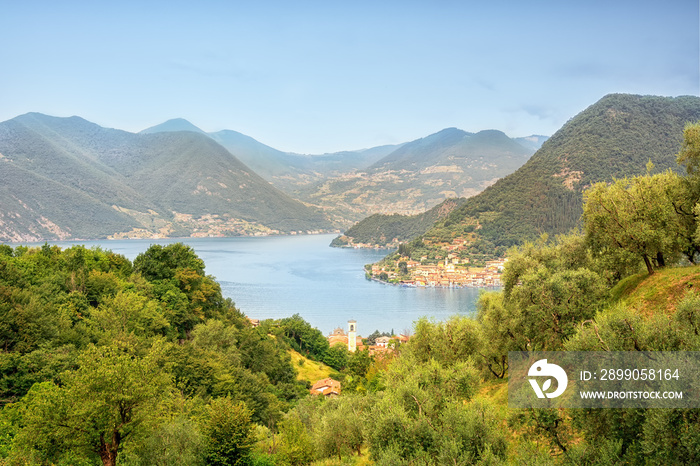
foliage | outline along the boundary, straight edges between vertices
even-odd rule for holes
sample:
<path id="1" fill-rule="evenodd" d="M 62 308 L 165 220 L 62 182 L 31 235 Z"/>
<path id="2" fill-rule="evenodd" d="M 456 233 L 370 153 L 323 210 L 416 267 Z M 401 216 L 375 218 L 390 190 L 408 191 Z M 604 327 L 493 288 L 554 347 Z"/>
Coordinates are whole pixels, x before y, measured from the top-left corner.
<path id="1" fill-rule="evenodd" d="M 56 461 L 66 449 L 77 448 L 88 454 L 97 454 L 105 465 L 115 465 L 119 451 L 148 419 L 151 412 L 158 409 L 158 405 L 167 398 L 171 389 L 169 378 L 160 368 L 158 364 L 162 354 L 162 345 L 156 343 L 144 357 L 128 353 L 116 346 L 90 347 L 79 358 L 79 369 L 62 374 L 61 386 L 48 382 L 36 383 L 16 407 L 23 426 L 15 439 L 15 445 L 20 449 L 34 450 L 47 461 Z"/>
<path id="2" fill-rule="evenodd" d="M 554 135 L 516 172 L 501 179 L 478 195 L 470 198 L 414 242 L 426 245 L 425 250 L 411 256 L 415 259 L 424 256 L 432 258 L 441 253 L 441 240 L 465 236 L 470 240 L 471 254 L 485 254 L 490 257 L 503 255 L 506 248 L 534 240 L 544 233 L 552 235 L 564 234 L 579 224 L 582 211 L 582 191 L 595 182 L 608 182 L 613 179 L 643 174 L 645 165 L 650 159 L 659 170 L 677 169 L 674 155 L 681 145 L 681 133 L 686 122 L 700 120 L 700 99 L 690 96 L 674 98 L 612 94 L 605 97 L 570 120 Z M 463 229 L 470 225 L 476 226 L 471 233 Z"/>
<path id="3" fill-rule="evenodd" d="M 304 425 L 295 412 L 291 412 L 280 424 L 280 443 L 278 451 L 278 455 L 282 464 L 293 466 L 301 466 L 310 463 L 315 457 L 315 448 L 310 435 Z"/>
<path id="4" fill-rule="evenodd" d="M 385 214 L 374 214 L 362 220 L 354 225 L 332 241 L 331 246 L 342 247 L 350 243 L 355 244 L 361 243 L 381 247 L 387 247 L 398 242 L 409 242 L 419 235 L 423 234 L 440 219 L 443 218 L 466 200 L 461 198 L 459 199 L 448 199 L 427 211 L 417 215 Z"/>
<path id="5" fill-rule="evenodd" d="M 253 438 L 251 418 L 251 413 L 242 402 L 236 403 L 230 397 L 215 398 L 210 404 L 203 430 L 207 440 L 205 452 L 205 461 L 207 465 L 218 466 L 243 466 L 251 463 L 250 454 L 253 443 Z"/>
<path id="6" fill-rule="evenodd" d="M 512 249 L 503 276 L 503 306 L 509 308 L 508 337 L 512 350 L 559 350 L 563 342 L 573 334 L 579 322 L 592 318 L 606 298 L 607 282 L 595 269 L 593 258 L 587 248 L 583 237 L 577 234 L 561 236 L 549 244 L 544 237 L 538 244 L 527 243 L 521 247 Z"/>
<path id="7" fill-rule="evenodd" d="M 587 234 L 594 245 L 611 248 L 619 248 L 638 255 L 643 259 L 649 273 L 653 273 L 652 259 L 659 266 L 664 266 L 667 259 L 671 260 L 682 251 L 688 249 L 688 245 L 683 242 L 687 236 L 678 233 L 683 231 L 683 223 L 673 206 L 682 203 L 677 197 L 682 194 L 680 177 L 671 171 L 652 176 L 639 176 L 616 181 L 612 184 L 597 183 L 584 193 L 583 216 Z"/>
<path id="8" fill-rule="evenodd" d="M 478 383 L 476 372 L 468 363 L 461 362 L 451 370 L 433 359 L 422 365 L 410 357 L 401 356 L 388 370 L 387 389 L 372 411 L 373 427 L 369 433 L 369 446 L 377 464 L 407 464 L 418 462 L 422 464 L 444 464 L 448 459 L 464 463 L 475 463 L 488 456 L 505 457 L 506 446 L 504 437 L 492 407 L 480 401 L 464 404 L 476 391 Z"/>
<path id="9" fill-rule="evenodd" d="M 63 250 L 55 246 L 0 248 L 0 312 L 3 318 L 0 328 L 3 350 L 0 354 L 0 399 L 5 406 L 0 412 L 0 455 L 15 463 L 48 462 L 63 464 L 103 463 L 108 464 L 172 464 L 181 460 L 193 464 L 204 464 L 205 431 L 199 427 L 204 405 L 227 396 L 235 406 L 244 406 L 250 421 L 273 426 L 294 401 L 308 393 L 305 383 L 297 382 L 286 343 L 251 327 L 245 317 L 222 294 L 214 279 L 204 275 L 204 265 L 190 248 L 176 244 L 149 248 L 132 266 L 130 261 L 108 251 L 77 246 Z M 201 408 L 178 408 L 182 405 Z"/>
<path id="10" fill-rule="evenodd" d="M 5 227 L 0 237 L 4 241 L 79 238 L 104 238 L 117 233 L 182 236 L 194 233 L 230 234 L 269 229 L 287 232 L 330 228 L 331 224 L 322 212 L 290 197 L 272 186 L 206 135 L 192 132 L 172 132 L 156 134 L 135 134 L 101 127 L 77 117 L 59 118 L 33 113 L 20 116 L 0 124 L 0 151 L 4 156 L 0 182 L 5 189 L 0 193 L 0 204 L 8 208 Z"/>

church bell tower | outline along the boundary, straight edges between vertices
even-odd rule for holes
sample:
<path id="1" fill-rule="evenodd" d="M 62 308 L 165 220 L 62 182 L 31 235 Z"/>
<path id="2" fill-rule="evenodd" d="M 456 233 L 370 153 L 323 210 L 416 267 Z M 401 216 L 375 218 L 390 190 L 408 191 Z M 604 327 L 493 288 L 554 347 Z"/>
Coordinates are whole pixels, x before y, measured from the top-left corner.
<path id="1" fill-rule="evenodd" d="M 348 323 L 348 351 L 352 352 L 356 352 L 356 320 L 349 320 Z"/>

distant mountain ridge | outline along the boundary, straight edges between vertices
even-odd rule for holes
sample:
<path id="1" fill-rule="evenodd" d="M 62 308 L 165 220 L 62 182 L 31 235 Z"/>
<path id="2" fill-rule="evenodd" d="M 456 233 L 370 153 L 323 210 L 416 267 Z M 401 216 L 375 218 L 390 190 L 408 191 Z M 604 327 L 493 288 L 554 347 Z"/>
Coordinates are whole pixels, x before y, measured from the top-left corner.
<path id="1" fill-rule="evenodd" d="M 567 232 L 578 224 L 582 211 L 582 191 L 594 182 L 605 181 L 644 173 L 647 162 L 652 161 L 657 172 L 669 169 L 680 170 L 675 159 L 682 140 L 682 131 L 686 123 L 700 120 L 700 98 L 694 96 L 666 97 L 611 94 L 603 98 L 573 118 L 543 144 L 527 163 L 512 174 L 501 179 L 478 195 L 467 200 L 412 243 L 415 254 L 424 257 L 443 257 L 449 245 L 465 242 L 463 254 L 478 254 L 502 255 L 508 247 L 536 238 L 543 233 L 551 235 Z"/>
<path id="2" fill-rule="evenodd" d="M 104 128 L 78 117 L 61 118 L 31 113 L 0 123 L 0 179 L 0 241 L 82 238 L 101 238 L 115 235 L 132 236 L 233 235 L 278 232 L 287 233 L 333 228 L 326 216 L 317 209 L 307 206 L 276 189 L 209 137 L 192 130 L 165 133 L 139 134 Z"/>
<path id="3" fill-rule="evenodd" d="M 363 150 L 314 155 L 299 154 L 277 150 L 237 131 L 229 130 L 207 133 L 185 119 L 176 118 L 141 131 L 143 135 L 163 132 L 192 131 L 207 135 L 225 148 L 245 164 L 265 179 L 289 194 L 293 194 L 301 187 L 344 173 L 367 167 L 402 145 L 386 145 Z"/>
<path id="4" fill-rule="evenodd" d="M 114 237 L 199 236 L 301 232 L 332 229 L 375 212 L 411 212 L 454 196 L 453 182 L 467 167 L 470 179 L 482 171 L 490 173 L 467 193 L 472 194 L 514 169 L 506 159 L 528 158 L 528 151 L 499 131 L 472 133 L 450 128 L 409 143 L 321 155 L 302 155 L 279 151 L 231 129 L 208 134 L 188 121 L 177 117 L 136 134 L 102 127 L 79 117 L 58 118 L 31 112 L 0 124 L 0 181 L 0 241 Z M 495 141 L 512 152 L 500 160 L 504 151 L 486 147 Z M 473 149 L 479 154 L 466 154 Z"/>
<path id="5" fill-rule="evenodd" d="M 426 232 L 439 220 L 444 218 L 455 209 L 467 201 L 463 198 L 447 199 L 440 204 L 423 213 L 410 216 L 398 214 L 374 214 L 358 222 L 331 242 L 332 247 L 395 248 L 401 243 L 410 241 Z"/>
<path id="6" fill-rule="evenodd" d="M 535 151 L 496 130 L 489 130 L 471 133 L 455 128 L 448 128 L 429 136 L 406 143 L 365 169 L 330 179 L 316 187 L 314 191 L 301 191 L 300 196 L 304 201 L 341 212 L 346 217 L 358 220 L 375 213 L 398 213 L 406 215 L 414 215 L 425 211 L 449 198 L 470 197 L 480 192 L 500 178 L 513 172 L 527 161 Z"/>

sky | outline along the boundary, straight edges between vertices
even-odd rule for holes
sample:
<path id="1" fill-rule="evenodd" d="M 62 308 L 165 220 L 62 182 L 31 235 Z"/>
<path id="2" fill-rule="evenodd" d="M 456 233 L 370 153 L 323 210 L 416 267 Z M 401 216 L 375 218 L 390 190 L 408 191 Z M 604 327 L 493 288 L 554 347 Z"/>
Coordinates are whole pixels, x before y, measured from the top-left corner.
<path id="1" fill-rule="evenodd" d="M 77 115 L 102 126 L 136 132 L 174 118 L 185 118 L 205 131 L 236 130 L 279 150 L 315 154 L 408 142 L 452 126 L 471 132 L 497 128 L 512 137 L 554 134 L 565 122 L 610 92 L 669 96 L 700 95 L 700 2 L 696 0 L 460 1 L 263 1 L 63 1 L 0 0 L 0 122 L 31 111 L 64 117 Z"/>

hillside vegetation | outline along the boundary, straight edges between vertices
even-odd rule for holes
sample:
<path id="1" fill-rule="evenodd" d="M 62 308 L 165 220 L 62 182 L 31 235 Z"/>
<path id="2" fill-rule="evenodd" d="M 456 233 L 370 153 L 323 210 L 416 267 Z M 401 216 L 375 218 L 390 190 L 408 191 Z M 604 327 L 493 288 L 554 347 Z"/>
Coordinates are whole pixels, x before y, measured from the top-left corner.
<path id="1" fill-rule="evenodd" d="M 412 258 L 444 256 L 444 249 L 456 240 L 467 240 L 476 255 L 489 251 L 492 256 L 502 256 L 508 247 L 535 239 L 545 232 L 550 235 L 563 234 L 581 223 L 583 191 L 594 183 L 644 173 L 647 162 L 651 161 L 658 172 L 668 169 L 679 171 L 675 158 L 681 144 L 684 124 L 700 119 L 700 98 L 690 96 L 673 98 L 614 94 L 605 97 L 573 118 L 556 133 L 516 172 L 501 179 L 478 195 L 470 198 L 414 242 Z"/>
<path id="2" fill-rule="evenodd" d="M 449 199 L 423 213 L 411 216 L 398 214 L 374 214 L 357 223 L 331 242 L 332 247 L 352 247 L 356 245 L 362 245 L 366 247 L 375 247 L 379 248 L 398 247 L 399 243 L 410 241 L 423 234 L 439 220 L 445 217 L 465 201 L 462 197 L 461 199 Z"/>
<path id="3" fill-rule="evenodd" d="M 426 211 L 449 198 L 467 197 L 477 194 L 500 178 L 515 171 L 534 153 L 531 144 L 522 144 L 499 131 L 493 130 L 470 133 L 454 128 L 448 128 L 429 136 L 404 144 L 368 168 L 329 179 L 317 186 L 299 191 L 298 195 L 302 199 L 356 221 L 374 213 L 413 215 Z"/>
<path id="4" fill-rule="evenodd" d="M 349 352 L 341 345 L 330 347 L 327 339 L 298 315 L 278 320 L 265 320 L 256 328 L 222 295 L 214 278 L 204 275 L 204 264 L 187 245 L 152 246 L 132 262 L 101 249 L 0 247 L 1 378 L 0 459 L 9 464 L 146 464 L 237 465 L 364 464 L 388 465 L 501 464 L 601 465 L 690 464 L 700 463 L 700 414 L 697 409 L 520 409 L 506 407 L 509 351 L 695 351 L 700 350 L 700 295 L 696 290 L 700 274 L 696 265 L 700 240 L 700 123 L 687 126 L 678 161 L 687 168 L 685 177 L 670 171 L 640 175 L 612 184 L 596 183 L 584 193 L 583 230 L 512 247 L 503 275 L 504 290 L 480 294 L 477 319 L 457 315 L 441 323 L 419 318 L 409 342 L 375 356 L 366 351 Z M 329 365 L 343 384 L 340 397 L 311 396 L 295 369 L 315 361 Z"/>
<path id="5" fill-rule="evenodd" d="M 101 127 L 77 117 L 58 118 L 37 114 L 27 114 L 0 124 L 0 158 L 2 185 L 0 189 L 0 203 L 3 207 L 0 219 L 0 240 L 8 241 L 79 238 L 104 238 L 112 235 L 139 236 L 239 235 L 260 232 L 304 231 L 330 228 L 331 224 L 322 213 L 295 200 L 270 185 L 209 137 L 192 131 L 140 135 Z"/>

